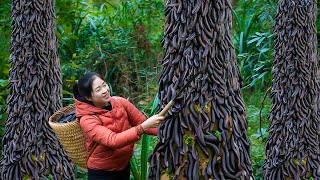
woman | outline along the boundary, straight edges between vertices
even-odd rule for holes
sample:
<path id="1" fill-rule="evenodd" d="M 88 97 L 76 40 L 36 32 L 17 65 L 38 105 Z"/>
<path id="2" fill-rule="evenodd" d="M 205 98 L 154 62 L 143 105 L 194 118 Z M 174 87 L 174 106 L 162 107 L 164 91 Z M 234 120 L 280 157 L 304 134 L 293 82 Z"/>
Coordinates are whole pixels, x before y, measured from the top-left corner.
<path id="1" fill-rule="evenodd" d="M 77 118 L 80 118 L 80 125 L 86 139 L 86 147 L 88 155 L 89 155 L 87 163 L 89 180 L 110 180 L 114 179 L 121 180 L 129 179 L 130 175 L 130 160 L 133 154 L 134 143 L 138 141 L 144 133 L 151 135 L 157 135 L 157 131 L 156 127 L 164 120 L 163 116 L 156 115 L 147 119 L 135 106 L 125 99 L 120 97 L 110 96 L 110 91 L 108 86 L 100 77 L 97 73 L 88 73 L 83 75 L 74 86 L 73 90 L 76 109 L 76 114 Z"/>

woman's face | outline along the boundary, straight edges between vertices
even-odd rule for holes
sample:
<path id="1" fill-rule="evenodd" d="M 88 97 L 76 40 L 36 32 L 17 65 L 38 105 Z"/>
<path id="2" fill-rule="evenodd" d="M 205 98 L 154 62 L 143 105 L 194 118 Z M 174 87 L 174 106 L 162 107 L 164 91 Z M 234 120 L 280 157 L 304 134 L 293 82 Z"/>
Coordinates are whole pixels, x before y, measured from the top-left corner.
<path id="1" fill-rule="evenodd" d="M 96 77 L 92 84 L 92 87 L 91 98 L 88 98 L 88 100 L 92 101 L 95 106 L 100 107 L 105 107 L 108 102 L 110 102 L 110 97 L 111 99 L 110 92 L 109 86 L 101 79 L 102 78 L 97 77 Z"/>

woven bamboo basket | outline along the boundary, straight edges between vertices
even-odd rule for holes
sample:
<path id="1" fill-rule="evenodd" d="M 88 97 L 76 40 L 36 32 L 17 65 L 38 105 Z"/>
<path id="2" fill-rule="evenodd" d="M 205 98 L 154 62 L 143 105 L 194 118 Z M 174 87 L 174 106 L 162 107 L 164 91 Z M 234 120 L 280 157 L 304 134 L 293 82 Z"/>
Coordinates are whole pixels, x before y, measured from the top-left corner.
<path id="1" fill-rule="evenodd" d="M 75 110 L 75 105 L 69 105 L 71 106 L 67 106 L 60 109 L 52 115 L 49 119 L 49 124 L 55 133 L 60 143 L 63 147 L 66 152 L 73 162 L 75 164 L 83 171 L 87 171 L 87 167 L 86 164 L 87 160 L 87 156 L 85 144 L 85 138 L 81 129 L 79 119 L 77 119 L 71 122 L 63 123 L 56 123 L 56 119 L 57 120 L 63 115 L 65 115 Z"/>

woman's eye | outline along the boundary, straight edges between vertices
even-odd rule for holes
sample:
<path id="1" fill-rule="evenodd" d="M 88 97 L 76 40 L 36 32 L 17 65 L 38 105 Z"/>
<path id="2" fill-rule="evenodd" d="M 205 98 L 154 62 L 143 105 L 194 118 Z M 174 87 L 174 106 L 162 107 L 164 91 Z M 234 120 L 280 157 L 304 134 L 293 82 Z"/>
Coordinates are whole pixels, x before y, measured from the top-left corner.
<path id="1" fill-rule="evenodd" d="M 106 84 L 103 84 L 103 87 L 106 87 Z"/>

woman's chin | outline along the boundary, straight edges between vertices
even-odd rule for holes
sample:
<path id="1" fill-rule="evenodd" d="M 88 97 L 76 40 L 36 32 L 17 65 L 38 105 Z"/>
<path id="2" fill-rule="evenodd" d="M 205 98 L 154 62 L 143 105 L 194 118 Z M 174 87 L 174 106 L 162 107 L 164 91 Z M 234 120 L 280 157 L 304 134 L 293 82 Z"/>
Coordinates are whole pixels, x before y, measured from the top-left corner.
<path id="1" fill-rule="evenodd" d="M 105 103 L 109 103 L 111 98 L 109 97 L 107 98 L 103 98 L 103 100 Z"/>

